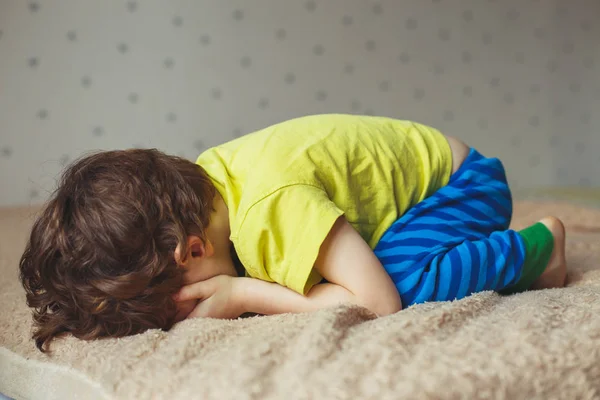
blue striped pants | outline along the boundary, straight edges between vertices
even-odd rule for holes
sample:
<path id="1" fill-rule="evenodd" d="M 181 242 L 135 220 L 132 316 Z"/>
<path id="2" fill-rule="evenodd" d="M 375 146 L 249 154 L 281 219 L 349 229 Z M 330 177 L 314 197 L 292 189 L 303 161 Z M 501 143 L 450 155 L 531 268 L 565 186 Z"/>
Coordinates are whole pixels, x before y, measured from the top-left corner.
<path id="1" fill-rule="evenodd" d="M 464 298 L 472 293 L 488 290 L 500 290 L 516 284 L 522 275 L 525 256 L 525 245 L 522 237 L 516 232 L 508 229 L 512 214 L 512 200 L 504 169 L 500 161 L 495 158 L 486 158 L 472 148 L 459 170 L 452 175 L 448 184 L 409 210 L 384 233 L 374 251 L 395 284 L 401 296 L 403 307 L 429 301 L 443 301 Z"/>

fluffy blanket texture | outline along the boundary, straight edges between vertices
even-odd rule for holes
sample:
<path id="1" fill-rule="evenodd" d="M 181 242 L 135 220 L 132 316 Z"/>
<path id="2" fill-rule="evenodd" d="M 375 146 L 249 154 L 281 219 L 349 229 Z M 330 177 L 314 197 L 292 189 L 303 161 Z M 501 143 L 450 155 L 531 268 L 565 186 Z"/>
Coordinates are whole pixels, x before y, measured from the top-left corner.
<path id="1" fill-rule="evenodd" d="M 30 209 L 3 209 L 0 213 L 0 392 L 15 398 L 63 399 L 68 398 L 131 399 L 159 398 L 248 399 L 369 399 L 430 398 L 591 399 L 600 397 L 600 271 L 597 261 L 600 254 L 600 211 L 564 203 L 520 202 L 515 205 L 514 228 L 520 228 L 548 214 L 562 217 L 567 226 L 569 275 L 567 288 L 526 293 L 505 297 L 489 292 L 480 293 L 459 301 L 418 305 L 387 317 L 377 319 L 363 308 L 343 306 L 310 314 L 255 317 L 230 321 L 205 319 L 185 320 L 168 332 L 154 330 L 132 337 L 85 342 L 69 337 L 55 341 L 51 358 L 38 352 L 30 338 L 31 316 L 17 277 L 17 264 L 34 211 Z"/>

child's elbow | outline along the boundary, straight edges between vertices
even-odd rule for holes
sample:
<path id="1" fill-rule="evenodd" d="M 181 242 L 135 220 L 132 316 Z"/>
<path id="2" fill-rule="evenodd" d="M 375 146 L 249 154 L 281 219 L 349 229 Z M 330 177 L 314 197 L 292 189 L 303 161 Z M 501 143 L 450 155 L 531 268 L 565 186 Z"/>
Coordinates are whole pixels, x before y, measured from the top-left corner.
<path id="1" fill-rule="evenodd" d="M 382 301 L 371 303 L 367 308 L 378 316 L 380 317 L 390 315 L 398 312 L 402 310 L 402 303 L 400 298 L 398 294 L 398 296 L 391 296 L 382 300 Z"/>

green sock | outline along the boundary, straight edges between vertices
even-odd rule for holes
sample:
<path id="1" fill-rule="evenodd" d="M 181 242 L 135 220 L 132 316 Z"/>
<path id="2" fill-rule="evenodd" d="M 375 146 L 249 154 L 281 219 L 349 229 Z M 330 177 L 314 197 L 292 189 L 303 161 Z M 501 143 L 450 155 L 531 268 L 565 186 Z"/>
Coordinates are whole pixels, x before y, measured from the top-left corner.
<path id="1" fill-rule="evenodd" d="M 502 294 L 511 294 L 524 291 L 530 288 L 533 283 L 544 271 L 548 263 L 554 247 L 554 237 L 548 228 L 543 224 L 539 222 L 518 232 L 524 241 L 525 249 L 525 258 L 521 277 L 517 283 L 499 292 Z"/>

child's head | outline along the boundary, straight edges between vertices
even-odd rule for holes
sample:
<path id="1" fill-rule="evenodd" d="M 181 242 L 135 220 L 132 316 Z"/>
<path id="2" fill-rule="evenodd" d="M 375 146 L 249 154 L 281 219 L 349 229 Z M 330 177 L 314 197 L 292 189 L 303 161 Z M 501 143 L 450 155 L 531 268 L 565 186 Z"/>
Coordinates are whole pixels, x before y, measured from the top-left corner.
<path id="1" fill-rule="evenodd" d="M 182 286 L 182 272 L 175 262 L 174 251 L 178 244 L 184 253 L 188 235 L 204 238 L 216 190 L 203 169 L 192 162 L 157 151 L 158 150 L 131 150 L 102 152 L 84 158 L 71 165 L 64 173 L 57 189 L 35 223 L 20 263 L 20 277 L 27 293 L 27 304 L 34 309 L 35 330 L 34 338 L 41 351 L 55 337 L 66 332 L 83 339 L 111 336 L 118 337 L 142 332 L 151 328 L 168 329 L 174 323 L 177 307 L 171 296 Z"/>

